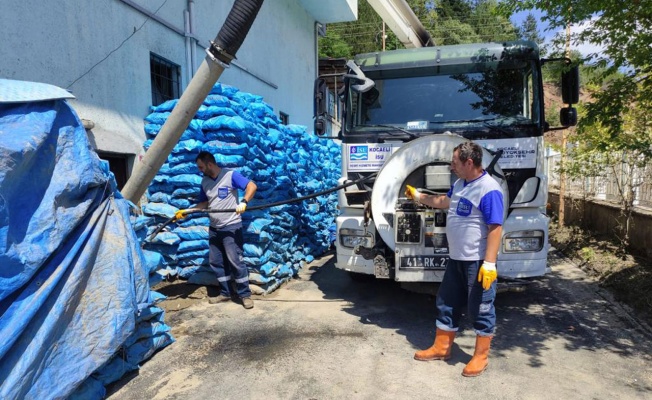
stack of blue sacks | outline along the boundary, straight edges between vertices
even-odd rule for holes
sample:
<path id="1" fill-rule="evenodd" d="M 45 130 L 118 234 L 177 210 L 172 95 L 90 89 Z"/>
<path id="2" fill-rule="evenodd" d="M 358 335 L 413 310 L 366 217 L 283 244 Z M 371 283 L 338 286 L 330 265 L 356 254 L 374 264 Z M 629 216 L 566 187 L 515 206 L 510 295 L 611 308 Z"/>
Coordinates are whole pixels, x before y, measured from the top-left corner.
<path id="1" fill-rule="evenodd" d="M 171 225 L 150 240 L 151 233 L 163 222 L 174 216 L 176 210 L 190 208 L 197 203 L 202 177 L 194 161 L 201 150 L 211 151 L 220 167 L 235 169 L 256 183 L 258 189 L 248 208 L 299 198 L 335 187 L 341 172 L 341 149 L 331 140 L 320 139 L 300 125 L 283 125 L 262 97 L 243 92 L 234 87 L 217 83 L 211 91 L 147 190 L 148 202 L 142 206 L 143 215 L 135 223 L 136 231 L 141 239 L 150 265 L 150 286 L 165 280 L 180 278 L 199 285 L 218 285 L 215 276 L 208 264 L 208 214 L 196 213 Z M 328 250 L 333 240 L 334 221 L 337 214 L 337 193 L 333 192 L 306 200 L 242 213 L 245 235 L 244 260 L 249 269 L 252 293 L 267 294 L 296 274 L 302 266 Z M 148 138 L 143 147 L 148 148 L 178 101 L 171 100 L 152 108 L 152 113 L 146 117 L 145 131 Z"/>

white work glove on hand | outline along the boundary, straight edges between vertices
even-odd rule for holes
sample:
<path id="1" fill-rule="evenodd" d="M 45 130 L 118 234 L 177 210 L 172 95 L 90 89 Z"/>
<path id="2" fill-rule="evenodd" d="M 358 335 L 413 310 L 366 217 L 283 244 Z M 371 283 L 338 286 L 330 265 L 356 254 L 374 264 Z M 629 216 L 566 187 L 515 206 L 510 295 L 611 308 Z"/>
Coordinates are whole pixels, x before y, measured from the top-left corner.
<path id="1" fill-rule="evenodd" d="M 246 211 L 247 203 L 243 201 L 244 202 L 240 202 L 236 207 L 236 212 L 237 214 L 241 214 Z"/>
<path id="2" fill-rule="evenodd" d="M 484 290 L 488 290 L 493 282 L 497 279 L 497 275 L 496 264 L 495 262 L 489 262 L 485 261 L 482 265 L 479 270 L 478 277 L 478 282 L 481 282 Z"/>

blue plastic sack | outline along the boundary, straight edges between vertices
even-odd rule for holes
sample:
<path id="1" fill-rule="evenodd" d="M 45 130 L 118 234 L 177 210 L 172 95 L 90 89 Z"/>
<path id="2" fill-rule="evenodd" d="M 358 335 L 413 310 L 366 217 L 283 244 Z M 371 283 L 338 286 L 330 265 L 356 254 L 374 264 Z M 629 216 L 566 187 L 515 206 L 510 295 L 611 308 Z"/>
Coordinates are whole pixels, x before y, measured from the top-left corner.
<path id="1" fill-rule="evenodd" d="M 224 84 L 217 82 L 213 87 L 210 92 L 211 95 L 216 94 L 225 96 L 229 98 L 233 98 L 238 91 L 239 93 L 239 89 L 235 87 L 230 85 Z"/>
<path id="2" fill-rule="evenodd" d="M 235 111 L 229 107 L 228 100 L 226 105 L 212 105 L 208 106 L 204 105 L 200 106 L 196 114 L 196 118 L 203 120 L 207 120 L 213 117 L 223 115 L 232 117 L 238 115 Z"/>
<path id="3" fill-rule="evenodd" d="M 172 164 L 168 163 L 164 163 L 160 168 L 159 173 L 167 175 L 190 174 L 199 174 L 200 172 L 195 162 L 183 162 L 185 163 Z"/>
<path id="4" fill-rule="evenodd" d="M 178 101 L 178 99 L 173 99 L 171 100 L 165 101 L 165 102 L 159 105 L 155 106 L 150 106 L 150 110 L 153 112 L 162 112 L 171 111 L 176 105 Z"/>
<path id="5" fill-rule="evenodd" d="M 154 112 L 148 115 L 145 119 L 145 121 L 152 124 L 163 125 L 171 113 L 167 111 L 163 112 Z"/>
<path id="6" fill-rule="evenodd" d="M 167 219 L 168 218 L 172 218 L 179 209 L 175 207 L 164 203 L 157 203 L 151 202 L 143 205 L 142 209 L 145 215 L 157 215 Z"/>
<path id="7" fill-rule="evenodd" d="M 185 240 L 181 242 L 178 248 L 178 253 L 182 253 L 202 249 L 208 249 L 209 243 L 207 239 L 203 239 L 199 240 Z"/>
<path id="8" fill-rule="evenodd" d="M 199 226 L 181 227 L 181 226 L 174 229 L 173 232 L 179 236 L 182 240 L 186 241 L 207 240 L 209 236 L 209 232 L 208 227 L 204 226 Z"/>
<path id="9" fill-rule="evenodd" d="M 211 153 L 223 155 L 243 155 L 247 153 L 248 148 L 247 144 L 243 143 L 237 144 L 238 143 L 225 142 L 217 140 L 205 142 L 201 150 L 207 151 Z"/>

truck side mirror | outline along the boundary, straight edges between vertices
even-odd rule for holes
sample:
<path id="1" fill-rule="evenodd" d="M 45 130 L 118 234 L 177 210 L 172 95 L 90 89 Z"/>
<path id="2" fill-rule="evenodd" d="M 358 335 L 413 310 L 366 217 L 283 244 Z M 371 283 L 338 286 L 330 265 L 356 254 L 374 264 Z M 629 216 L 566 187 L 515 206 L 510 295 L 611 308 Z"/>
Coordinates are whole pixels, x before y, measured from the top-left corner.
<path id="1" fill-rule="evenodd" d="M 560 121 L 561 125 L 566 126 L 573 126 L 577 125 L 577 111 L 575 108 L 571 107 L 566 107 L 568 108 L 562 108 L 560 111 Z"/>
<path id="2" fill-rule="evenodd" d="M 565 104 L 575 104 L 579 102 L 579 66 L 572 66 L 567 70 L 562 73 L 562 86 L 561 84 L 562 92 L 562 99 Z"/>
<path id="3" fill-rule="evenodd" d="M 324 117 L 320 116 L 319 116 L 315 118 L 314 125 L 314 132 L 319 136 L 323 136 L 326 132 L 326 121 Z"/>
<path id="4" fill-rule="evenodd" d="M 364 93 L 370 90 L 375 86 L 375 82 L 365 76 L 363 72 L 353 60 L 349 60 L 346 65 L 354 74 L 345 74 L 344 76 L 345 80 L 351 80 L 357 82 L 350 86 L 353 91 L 360 93 Z"/>
<path id="5" fill-rule="evenodd" d="M 321 78 L 315 79 L 314 88 L 314 132 L 318 135 L 324 135 L 326 132 L 326 119 L 328 111 L 327 105 L 328 93 L 328 87 L 325 79 Z"/>

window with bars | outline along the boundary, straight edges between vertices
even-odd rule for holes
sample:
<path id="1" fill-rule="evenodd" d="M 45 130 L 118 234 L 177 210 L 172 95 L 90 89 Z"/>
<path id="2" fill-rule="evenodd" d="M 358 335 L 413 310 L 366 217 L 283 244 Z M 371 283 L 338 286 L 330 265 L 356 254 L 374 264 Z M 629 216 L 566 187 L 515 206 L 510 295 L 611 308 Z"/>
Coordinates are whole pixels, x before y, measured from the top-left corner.
<path id="1" fill-rule="evenodd" d="M 151 79 L 152 105 L 156 106 L 168 100 L 179 98 L 180 88 L 180 67 L 177 65 L 157 55 L 150 53 L 150 71 Z"/>
<path id="2" fill-rule="evenodd" d="M 282 124 L 284 125 L 288 125 L 289 123 L 289 115 L 283 112 L 279 112 L 279 118 Z"/>

